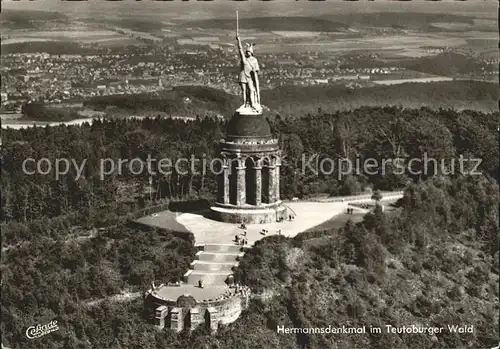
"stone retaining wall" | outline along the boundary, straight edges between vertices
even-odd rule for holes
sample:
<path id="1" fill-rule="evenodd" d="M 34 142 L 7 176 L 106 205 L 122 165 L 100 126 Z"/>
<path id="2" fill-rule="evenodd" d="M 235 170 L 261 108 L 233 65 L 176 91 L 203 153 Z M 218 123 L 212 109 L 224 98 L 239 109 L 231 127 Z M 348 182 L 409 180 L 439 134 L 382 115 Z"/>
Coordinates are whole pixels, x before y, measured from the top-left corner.
<path id="1" fill-rule="evenodd" d="M 197 302 L 193 307 L 181 307 L 178 300 L 168 300 L 160 299 L 149 293 L 146 297 L 145 301 L 151 308 L 155 310 L 155 325 L 159 328 L 167 327 L 177 332 L 179 332 L 185 329 L 193 330 L 202 325 L 206 326 L 212 330 L 212 332 L 216 331 L 220 325 L 231 323 L 238 319 L 242 311 L 248 308 L 250 294 L 249 289 L 245 293 L 229 296 L 220 300 Z"/>

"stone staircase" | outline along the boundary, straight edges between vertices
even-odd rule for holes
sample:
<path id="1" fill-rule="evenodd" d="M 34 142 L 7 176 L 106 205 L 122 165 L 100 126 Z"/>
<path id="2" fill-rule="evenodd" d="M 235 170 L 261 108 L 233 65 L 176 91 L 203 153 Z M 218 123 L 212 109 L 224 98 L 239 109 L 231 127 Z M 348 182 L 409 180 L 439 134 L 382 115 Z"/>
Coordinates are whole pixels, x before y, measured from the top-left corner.
<path id="1" fill-rule="evenodd" d="M 220 263 L 229 262 L 236 262 L 236 259 L 242 255 L 241 253 L 216 252 L 205 252 L 203 251 L 198 257 L 197 259 L 201 261 L 210 262 Z"/>
<path id="2" fill-rule="evenodd" d="M 238 266 L 238 258 L 241 258 L 245 254 L 239 250 L 241 250 L 241 246 L 230 244 L 206 244 L 203 249 L 196 254 L 196 260 L 191 263 L 189 271 L 184 276 L 184 282 L 193 285 L 198 285 L 199 280 L 202 280 L 204 286 L 215 285 L 223 285 L 231 274 L 232 276 L 232 268 Z"/>
<path id="3" fill-rule="evenodd" d="M 219 253 L 240 253 L 241 251 L 241 247 L 240 245 L 230 244 L 206 244 L 203 251 L 208 253 L 212 252 Z"/>
<path id="4" fill-rule="evenodd" d="M 223 271 L 231 271 L 231 268 L 236 265 L 238 264 L 233 262 L 214 262 L 200 261 L 198 260 L 191 263 L 191 268 L 198 271 L 216 272 Z"/>

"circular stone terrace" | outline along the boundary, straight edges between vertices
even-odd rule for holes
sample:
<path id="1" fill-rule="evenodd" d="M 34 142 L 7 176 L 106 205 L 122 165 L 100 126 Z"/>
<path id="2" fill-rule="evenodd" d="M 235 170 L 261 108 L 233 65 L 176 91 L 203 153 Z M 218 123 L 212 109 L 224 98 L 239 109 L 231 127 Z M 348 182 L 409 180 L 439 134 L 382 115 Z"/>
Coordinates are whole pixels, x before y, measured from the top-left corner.
<path id="1" fill-rule="evenodd" d="M 295 218 L 291 221 L 262 224 L 247 224 L 246 229 L 242 229 L 236 224 L 222 222 L 209 219 L 200 214 L 165 211 L 138 219 L 137 222 L 148 226 L 171 230 L 182 233 L 193 233 L 195 240 L 195 244 L 202 249 L 197 255 L 196 259 L 191 265 L 191 269 L 186 273 L 184 282 L 177 286 L 164 286 L 157 289 L 155 296 L 164 300 L 174 300 L 182 295 L 189 294 L 195 298 L 197 302 L 209 301 L 215 301 L 231 291 L 225 280 L 232 272 L 231 268 L 238 265 L 237 259 L 242 257 L 244 253 L 240 251 L 241 246 L 235 244 L 234 240 L 236 235 L 241 235 L 245 230 L 248 246 L 252 246 L 256 241 L 268 236 L 281 234 L 286 237 L 293 237 L 300 233 L 319 225 L 346 211 L 349 203 L 373 202 L 368 195 L 354 197 L 332 198 L 314 202 L 308 201 L 285 202 L 287 206 L 295 213 Z M 382 202 L 393 202 L 402 197 L 402 192 L 384 193 Z M 197 287 L 199 280 L 203 280 L 204 288 Z M 267 235 L 262 233 L 263 229 L 267 230 Z M 352 206 L 356 211 L 361 209 Z"/>
<path id="2" fill-rule="evenodd" d="M 164 286 L 159 288 L 153 295 L 158 298 L 167 302 L 176 302 L 179 297 L 188 294 L 193 297 L 199 303 L 211 301 L 216 301 L 222 295 L 226 293 L 229 288 L 227 285 L 213 285 L 202 288 L 196 287 L 193 285 L 185 284 L 181 284 L 178 286 Z"/>

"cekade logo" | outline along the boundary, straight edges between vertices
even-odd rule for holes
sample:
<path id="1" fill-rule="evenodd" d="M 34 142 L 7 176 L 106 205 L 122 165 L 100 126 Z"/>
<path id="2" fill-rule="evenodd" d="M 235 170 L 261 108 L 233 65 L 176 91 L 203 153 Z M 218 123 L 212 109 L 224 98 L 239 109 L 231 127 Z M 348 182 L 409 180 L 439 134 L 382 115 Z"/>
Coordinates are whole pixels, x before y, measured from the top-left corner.
<path id="1" fill-rule="evenodd" d="M 45 325 L 30 326 L 26 331 L 26 336 L 30 339 L 38 338 L 43 336 L 51 332 L 53 332 L 59 330 L 59 328 L 56 320 L 54 320 Z"/>

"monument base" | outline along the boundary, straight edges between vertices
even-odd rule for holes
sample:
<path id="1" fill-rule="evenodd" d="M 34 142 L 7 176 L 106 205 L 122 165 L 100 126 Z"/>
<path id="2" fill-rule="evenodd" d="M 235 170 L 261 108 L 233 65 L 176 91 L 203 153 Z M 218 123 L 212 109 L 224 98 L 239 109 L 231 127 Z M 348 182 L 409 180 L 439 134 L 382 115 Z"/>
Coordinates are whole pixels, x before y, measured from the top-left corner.
<path id="1" fill-rule="evenodd" d="M 217 203 L 210 208 L 210 218 L 219 221 L 229 223 L 239 224 L 243 223 L 248 224 L 264 224 L 278 222 L 281 218 L 286 219 L 287 217 L 287 207 L 280 201 L 270 204 L 264 204 L 259 206 L 251 205 L 242 205 L 240 206 Z"/>
<path id="2" fill-rule="evenodd" d="M 248 105 L 243 105 L 239 107 L 236 111 L 242 115 L 261 115 L 263 110 L 262 106 L 259 104 L 257 104 L 253 107 L 252 107 Z"/>

